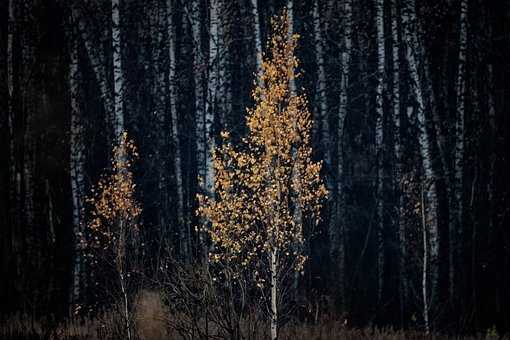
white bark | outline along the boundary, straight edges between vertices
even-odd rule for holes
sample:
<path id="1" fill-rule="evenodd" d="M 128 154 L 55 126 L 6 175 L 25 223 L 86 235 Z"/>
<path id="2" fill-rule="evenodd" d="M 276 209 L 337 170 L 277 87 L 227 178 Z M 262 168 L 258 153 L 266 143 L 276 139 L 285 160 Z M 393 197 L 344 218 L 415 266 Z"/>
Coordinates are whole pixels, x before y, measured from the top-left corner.
<path id="1" fill-rule="evenodd" d="M 288 29 L 288 33 L 290 39 L 294 34 L 295 32 L 294 23 L 294 1 L 292 0 L 288 0 L 287 7 Z M 292 72 L 292 75 L 289 82 L 290 91 L 291 95 L 295 95 L 297 90 L 294 72 Z"/>
<path id="2" fill-rule="evenodd" d="M 124 112 L 123 108 L 124 98 L 124 90 L 125 88 L 123 71 L 122 66 L 122 56 L 121 52 L 122 45 L 120 27 L 120 0 L 112 0 L 112 29 L 111 33 L 112 37 L 113 65 L 113 74 L 114 78 L 113 95 L 114 108 L 113 125 L 114 137 L 118 142 L 124 130 Z"/>
<path id="3" fill-rule="evenodd" d="M 418 70 L 415 52 L 420 50 L 416 33 L 416 28 L 411 25 L 416 22 L 415 5 L 413 0 L 407 0 L 402 12 L 402 22 L 405 34 L 406 59 L 409 67 L 410 76 L 412 82 L 411 86 L 415 97 L 417 109 L 416 115 L 417 119 L 418 137 L 418 141 L 424 177 L 426 197 L 426 201 L 428 208 L 426 212 L 427 216 L 427 221 L 430 226 L 430 257 L 431 291 L 435 292 L 437 285 L 439 270 L 438 266 L 439 244 L 438 222 L 437 209 L 438 204 L 437 197 L 436 178 L 435 171 L 432 165 L 431 144 L 429 134 L 427 130 L 425 112 L 425 102 L 421 84 L 422 84 Z"/>
<path id="4" fill-rule="evenodd" d="M 315 56 L 317 67 L 317 89 L 316 102 L 318 115 L 315 119 L 317 125 L 320 120 L 321 129 L 320 133 L 321 139 L 321 145 L 324 152 L 324 162 L 327 174 L 331 171 L 331 162 L 332 156 L 329 121 L 326 82 L 326 75 L 324 57 L 324 42 L 321 30 L 321 25 L 318 0 L 315 0 L 313 12 L 314 29 Z M 329 191 L 333 192 L 331 176 L 327 175 L 326 178 L 326 184 Z"/>
<path id="5" fill-rule="evenodd" d="M 108 124 L 111 124 L 114 110 L 114 103 L 111 88 L 107 80 L 107 73 L 105 65 L 105 58 L 104 53 L 101 48 L 97 48 L 94 44 L 93 38 L 88 30 L 85 22 L 83 16 L 79 13 L 77 4 L 73 4 L 71 8 L 73 16 L 78 25 L 78 29 L 82 39 L 95 77 L 99 87 L 99 91 L 102 99 Z"/>
<path id="6" fill-rule="evenodd" d="M 177 207 L 177 212 L 178 228 L 181 256 L 185 261 L 189 261 L 190 246 L 190 231 L 185 229 L 184 212 L 184 201 L 183 178 L 182 169 L 181 146 L 179 135 L 177 108 L 176 67 L 176 40 L 172 17 L 173 13 L 172 0 L 167 0 L 167 33 L 169 41 L 169 60 L 168 83 L 169 107 L 171 119 L 172 133 L 171 135 L 174 148 L 174 155 L 173 162 L 176 185 Z"/>
<path id="7" fill-rule="evenodd" d="M 278 281 L 277 272 L 278 268 L 276 251 L 277 250 L 273 249 L 270 254 L 270 265 L 271 287 L 271 340 L 278 340 L 278 302 L 277 304 L 278 298 Z"/>
<path id="8" fill-rule="evenodd" d="M 405 225 L 403 217 L 404 211 L 404 196 L 401 189 L 402 183 L 402 172 L 403 160 L 402 153 L 401 128 L 400 95 L 400 50 L 397 5 L 397 0 L 391 0 L 391 9 L 392 53 L 393 74 L 392 101 L 392 113 L 394 133 L 394 146 L 393 150 L 395 162 L 394 172 L 395 188 L 396 197 L 398 197 L 398 202 L 396 212 L 396 217 L 398 229 L 399 241 L 399 252 L 400 300 L 401 316 L 402 320 L 404 316 L 404 308 L 407 298 L 407 288 L 406 261 L 407 256 L 406 245 L 407 241 L 405 231 Z"/>
<path id="9" fill-rule="evenodd" d="M 214 190 L 214 177 L 211 151 L 214 147 L 214 137 L 212 134 L 212 128 L 217 108 L 218 95 L 224 93 L 219 93 L 219 70 L 220 66 L 219 59 L 220 59 L 219 50 L 220 39 L 219 32 L 219 0 L 211 0 L 209 8 L 209 55 L 208 68 L 207 91 L 205 118 L 205 166 L 205 189 L 208 195 L 212 198 Z"/>
<path id="10" fill-rule="evenodd" d="M 338 158 L 336 176 L 336 183 L 337 205 L 335 211 L 336 217 L 332 220 L 337 222 L 335 225 L 331 224 L 329 232 L 331 241 L 331 255 L 332 261 L 337 262 L 338 270 L 337 285 L 341 305 L 345 304 L 345 241 L 346 233 L 345 222 L 344 169 L 344 147 L 343 142 L 345 121 L 347 114 L 349 82 L 352 44 L 352 0 L 344 0 L 344 13 L 343 17 L 344 21 L 344 27 L 343 48 L 341 58 L 341 71 L 339 109 L 338 113 L 337 156 Z"/>
<path id="11" fill-rule="evenodd" d="M 377 156 L 377 184 L 376 205 L 378 228 L 378 253 L 377 257 L 378 269 L 378 301 L 381 301 L 384 278 L 384 244 L 383 233 L 384 229 L 383 202 L 383 162 L 384 156 L 383 151 L 383 139 L 384 135 L 383 124 L 384 120 L 383 99 L 385 56 L 384 25 L 384 0 L 376 0 L 375 4 L 376 8 L 377 48 L 377 75 L 376 98 L 376 118 L 375 145 Z"/>
<path id="12" fill-rule="evenodd" d="M 258 0 L 251 0 L 252 9 L 253 23 L 253 29 L 255 42 L 256 62 L 256 68 L 257 82 L 260 78 L 259 76 L 262 70 L 262 48 L 260 28 L 260 23 L 258 7 Z"/>
<path id="13" fill-rule="evenodd" d="M 422 265 L 422 287 L 423 309 L 423 315 L 426 333 L 428 334 L 430 329 L 429 322 L 428 285 L 427 286 L 428 270 L 428 240 L 427 233 L 426 212 L 424 193 L 424 189 L 422 185 L 421 192 L 421 199 L 420 206 L 421 204 L 422 226 L 423 254 Z"/>
<path id="14" fill-rule="evenodd" d="M 458 253 L 457 241 L 461 241 L 463 208 L 463 174 L 464 152 L 464 137 L 465 103 L 465 75 L 466 59 L 467 37 L 467 22 L 468 0 L 461 0 L 460 11 L 459 46 L 458 65 L 456 87 L 456 113 L 455 136 L 455 144 L 452 199 L 450 209 L 449 238 L 450 238 L 449 271 L 449 292 L 452 299 L 455 295 L 455 273 L 456 267 L 455 263 L 457 259 Z"/>

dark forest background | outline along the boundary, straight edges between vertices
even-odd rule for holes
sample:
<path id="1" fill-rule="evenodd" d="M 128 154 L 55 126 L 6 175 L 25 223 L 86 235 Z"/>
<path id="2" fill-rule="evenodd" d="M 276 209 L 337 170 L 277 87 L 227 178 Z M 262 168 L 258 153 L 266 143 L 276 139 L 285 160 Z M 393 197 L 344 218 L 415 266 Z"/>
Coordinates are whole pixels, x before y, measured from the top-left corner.
<path id="1" fill-rule="evenodd" d="M 200 261 L 196 194 L 203 191 L 197 179 L 210 171 L 204 161 L 210 140 L 227 128 L 236 141 L 247 131 L 244 121 L 258 66 L 257 49 L 265 50 L 272 15 L 280 13 L 285 6 L 292 13 L 292 31 L 300 35 L 296 54 L 300 61 L 297 89 L 307 94 L 314 122 L 312 138 L 315 159 L 324 161 L 323 176 L 331 194 L 323 209 L 323 219 L 317 226 L 307 225 L 309 259 L 292 300 L 297 304 L 320 303 L 328 312 L 346 316 L 352 325 L 392 325 L 396 327 L 423 327 L 423 249 L 430 258 L 426 275 L 430 322 L 435 328 L 456 331 L 480 331 L 496 326 L 501 332 L 510 330 L 510 161 L 508 152 L 510 133 L 510 2 L 505 0 L 355 0 L 266 1 L 258 0 L 119 0 L 119 25 L 112 24 L 112 1 L 5 0 L 0 5 L 0 313 L 5 316 L 15 313 L 66 316 L 72 304 L 102 305 L 92 287 L 98 278 L 88 273 L 85 262 L 76 281 L 79 235 L 86 220 L 86 196 L 110 163 L 111 147 L 120 128 L 129 131 L 141 154 L 134 168 L 137 196 L 143 209 L 139 224 L 144 284 L 152 285 L 165 257 L 183 265 Z"/>

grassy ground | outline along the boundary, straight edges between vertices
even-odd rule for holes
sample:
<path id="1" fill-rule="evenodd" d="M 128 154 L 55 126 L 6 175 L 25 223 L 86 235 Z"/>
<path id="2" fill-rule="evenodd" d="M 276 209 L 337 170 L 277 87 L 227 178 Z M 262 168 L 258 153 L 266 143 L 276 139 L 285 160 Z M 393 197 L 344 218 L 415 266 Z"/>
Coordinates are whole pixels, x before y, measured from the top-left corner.
<path id="1" fill-rule="evenodd" d="M 190 314 L 172 314 L 167 307 L 163 304 L 159 293 L 155 291 L 143 291 L 135 299 L 131 316 L 133 340 L 150 340 L 177 339 L 194 340 L 223 339 L 236 340 L 240 337 L 225 336 L 227 327 L 224 323 L 225 319 L 212 317 L 208 320 L 197 319 L 194 313 Z M 0 321 L 0 340 L 20 339 L 71 340 L 89 340 L 118 339 L 127 340 L 125 329 L 125 322 L 120 313 L 112 311 L 96 314 L 92 317 L 76 317 L 63 322 L 56 322 L 48 318 L 36 319 L 26 315 L 19 315 Z M 499 336 L 495 330 L 490 330 L 476 336 L 467 337 L 449 336 L 437 333 L 427 334 L 418 331 L 369 328 L 357 329 L 346 327 L 343 322 L 330 319 L 326 320 L 319 319 L 314 323 L 290 323 L 280 330 L 280 340 L 360 340 L 364 339 L 383 340 L 444 340 L 451 339 L 490 340 L 510 340 L 510 336 Z M 269 332 L 269 325 L 260 318 L 248 318 L 240 322 L 241 332 L 246 340 L 266 340 Z"/>
<path id="2" fill-rule="evenodd" d="M 102 315 L 94 319 L 75 319 L 56 324 L 46 320 L 33 321 L 25 317 L 16 317 L 3 321 L 0 325 L 0 339 L 58 339 L 71 340 L 127 339 L 120 326 L 120 321 L 110 315 Z M 357 340 L 365 339 L 382 340 L 402 340 L 407 339 L 416 340 L 477 339 L 510 339 L 510 337 L 485 334 L 469 337 L 455 337 L 438 334 L 426 334 L 415 331 L 405 331 L 386 329 L 347 329 L 339 322 L 329 322 L 315 325 L 296 325 L 282 329 L 280 339 L 285 340 L 324 340 L 328 339 Z M 184 337 L 176 331 L 168 328 L 166 320 L 152 319 L 148 316 L 143 321 L 137 320 L 135 328 L 135 340 L 186 339 L 221 339 L 225 337 L 211 336 L 207 338 L 196 335 L 191 335 Z M 263 327 L 254 336 L 249 338 L 253 340 L 267 339 Z M 213 328 L 210 333 L 214 333 Z"/>

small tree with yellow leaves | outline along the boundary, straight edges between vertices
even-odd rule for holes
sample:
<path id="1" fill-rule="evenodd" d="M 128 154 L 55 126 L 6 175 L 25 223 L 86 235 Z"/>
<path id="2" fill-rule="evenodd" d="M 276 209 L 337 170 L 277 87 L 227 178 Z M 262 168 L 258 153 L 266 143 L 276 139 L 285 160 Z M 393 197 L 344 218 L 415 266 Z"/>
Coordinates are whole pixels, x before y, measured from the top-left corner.
<path id="1" fill-rule="evenodd" d="M 111 173 L 101 178 L 92 192 L 92 197 L 87 200 L 91 207 L 90 218 L 87 228 L 88 241 L 86 243 L 87 249 L 98 251 L 92 256 L 93 252 L 89 252 L 96 264 L 101 261 L 111 266 L 117 274 L 122 298 L 123 315 L 128 339 L 131 339 L 128 294 L 127 284 L 129 275 L 127 252 L 130 244 L 134 244 L 137 237 L 138 229 L 137 221 L 142 209 L 135 199 L 135 185 L 131 168 L 133 159 L 138 157 L 137 150 L 133 142 L 129 138 L 125 131 L 120 137 L 119 144 L 113 148 Z"/>
<path id="2" fill-rule="evenodd" d="M 247 123 L 249 131 L 238 147 L 232 146 L 227 132 L 222 132 L 223 144 L 213 151 L 216 198 L 199 195 L 199 214 L 206 220 L 213 245 L 210 257 L 212 262 L 225 264 L 231 269 L 234 263 L 241 270 L 246 269 L 253 274 L 257 285 L 263 293 L 270 291 L 269 313 L 271 320 L 271 339 L 277 339 L 279 307 L 283 299 L 282 291 L 294 272 L 302 272 L 305 261 L 303 227 L 294 217 L 298 209 L 303 216 L 315 223 L 319 216 L 322 201 L 327 193 L 320 176 L 321 164 L 311 161 L 310 132 L 312 123 L 305 96 L 292 93 L 289 86 L 298 64 L 294 52 L 298 35 L 289 36 L 287 16 L 283 15 L 272 20 L 273 35 L 268 44 L 269 54 L 263 57 L 262 72 L 252 95 L 255 104 L 253 109 L 248 109 Z"/>

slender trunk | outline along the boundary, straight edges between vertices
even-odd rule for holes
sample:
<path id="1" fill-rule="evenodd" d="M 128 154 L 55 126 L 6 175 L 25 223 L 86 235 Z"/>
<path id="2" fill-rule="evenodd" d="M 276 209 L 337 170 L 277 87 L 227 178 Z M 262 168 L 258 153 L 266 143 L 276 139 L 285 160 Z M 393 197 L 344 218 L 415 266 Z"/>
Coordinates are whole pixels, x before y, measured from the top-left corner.
<path id="1" fill-rule="evenodd" d="M 407 256 L 406 245 L 407 243 L 405 231 L 405 223 L 403 218 L 404 210 L 404 196 L 402 193 L 402 170 L 403 162 L 401 132 L 400 93 L 400 49 L 397 4 L 397 0 L 391 0 L 391 12 L 392 50 L 393 76 L 392 101 L 394 137 L 394 146 L 393 150 L 395 163 L 394 171 L 395 195 L 398 200 L 396 211 L 396 223 L 398 231 L 399 241 L 399 265 L 400 287 L 399 291 L 400 297 L 400 307 L 402 326 L 403 328 L 404 317 L 405 313 L 404 308 L 407 298 L 407 288 L 406 261 Z"/>
<path id="2" fill-rule="evenodd" d="M 35 264 L 37 269 L 39 258 L 40 230 L 35 227 L 34 190 L 35 157 L 34 128 L 35 99 L 40 97 L 36 90 L 35 84 L 31 80 L 32 72 L 31 65 L 34 65 L 35 55 L 35 49 L 29 31 L 23 30 L 20 35 L 21 37 L 21 66 L 22 70 L 21 95 L 22 112 L 24 121 L 22 157 L 22 172 L 24 200 L 23 212 L 24 218 L 24 234 L 26 241 L 27 258 L 29 262 Z M 23 8 L 23 15 L 25 20 L 32 20 L 33 8 L 31 2 L 22 2 Z"/>
<path id="3" fill-rule="evenodd" d="M 178 232 L 179 236 L 181 257 L 186 261 L 190 261 L 190 244 L 189 240 L 190 234 L 188 229 L 186 231 L 184 217 L 184 198 L 183 181 L 181 151 L 181 145 L 179 135 L 179 131 L 177 109 L 176 66 L 176 44 L 175 33 L 173 25 L 173 13 L 172 0 L 167 0 L 167 33 L 169 41 L 169 60 L 168 83 L 169 108 L 171 117 L 172 135 L 171 133 L 174 150 L 174 162 L 173 162 L 176 185 L 177 205 L 177 210 Z"/>
<path id="4" fill-rule="evenodd" d="M 124 130 L 124 113 L 123 109 L 125 84 L 124 83 L 124 78 L 122 66 L 122 45 L 120 27 L 120 0 L 112 0 L 112 33 L 111 31 L 112 39 L 113 63 L 113 74 L 114 78 L 113 95 L 114 108 L 113 125 L 114 137 L 116 141 L 120 141 L 121 134 Z"/>
<path id="5" fill-rule="evenodd" d="M 252 13 L 253 19 L 253 28 L 255 43 L 254 42 L 255 47 L 256 59 L 256 66 L 257 80 L 261 78 L 259 76 L 262 69 L 262 48 L 260 28 L 260 23 L 258 7 L 258 0 L 251 0 Z"/>
<path id="6" fill-rule="evenodd" d="M 8 23 L 6 61 L 7 61 L 7 80 L 8 100 L 7 117 L 8 123 L 9 145 L 9 210 L 11 234 L 11 250 L 16 257 L 17 270 L 20 270 L 20 252 L 18 248 L 19 237 L 19 233 L 17 225 L 18 222 L 16 216 L 17 210 L 18 193 L 16 189 L 16 179 L 17 175 L 16 160 L 15 125 L 14 100 L 14 53 L 13 49 L 14 43 L 14 37 L 16 25 L 14 13 L 14 0 L 9 0 L 8 7 Z"/>
<path id="7" fill-rule="evenodd" d="M 271 286 L 271 340 L 278 340 L 278 307 L 277 303 L 278 295 L 277 297 L 278 292 L 278 288 L 277 269 L 278 268 L 277 261 L 276 250 L 272 249 L 270 256 L 271 263 L 270 264 Z"/>
<path id="8" fill-rule="evenodd" d="M 489 209 L 488 216 L 488 226 L 491 244 L 494 240 L 494 224 L 495 202 L 494 198 L 495 184 L 496 146 L 496 138 L 497 134 L 495 104 L 494 93 L 494 88 L 492 84 L 494 84 L 494 77 L 493 64 L 489 63 L 487 66 L 488 78 L 489 79 L 488 84 L 488 107 L 489 133 L 489 148 L 490 152 L 489 161 L 489 172 L 487 188 L 487 197 Z"/>
<path id="9" fill-rule="evenodd" d="M 129 308 L 128 294 L 127 290 L 126 275 L 126 253 L 127 231 L 127 226 L 125 222 L 121 220 L 119 223 L 119 237 L 117 245 L 116 264 L 117 269 L 119 276 L 121 291 L 123 302 L 123 312 L 125 320 L 126 329 L 127 335 L 127 339 L 131 340 L 131 330 Z"/>
<path id="10" fill-rule="evenodd" d="M 99 48 L 95 47 L 92 36 L 88 31 L 87 26 L 76 5 L 72 5 L 71 7 L 74 20 L 78 25 L 78 29 L 82 39 L 95 77 L 98 85 L 100 94 L 102 99 L 108 124 L 111 124 L 114 111 L 114 102 L 111 89 L 108 83 L 104 52 Z"/>
<path id="11" fill-rule="evenodd" d="M 430 329 L 429 324 L 429 316 L 428 293 L 427 281 L 428 273 L 428 239 L 427 234 L 426 213 L 424 193 L 424 189 L 422 184 L 421 193 L 421 205 L 422 227 L 423 249 L 423 255 L 422 278 L 422 287 L 423 309 L 423 315 L 426 333 L 428 334 Z"/>
<path id="12" fill-rule="evenodd" d="M 377 257 L 378 269 L 378 301 L 381 302 L 384 280 L 384 221 L 383 210 L 384 206 L 383 197 L 383 175 L 384 177 L 383 164 L 384 156 L 383 149 L 384 129 L 383 125 L 384 119 L 383 96 L 385 57 L 384 24 L 384 0 L 376 0 L 376 16 L 377 38 L 377 76 L 376 99 L 376 118 L 375 145 L 377 157 L 377 193 L 376 197 L 377 201 L 376 206 L 378 226 L 378 253 Z"/>
<path id="13" fill-rule="evenodd" d="M 418 70 L 415 52 L 420 50 L 418 44 L 418 40 L 416 36 L 416 28 L 412 28 L 412 23 L 416 23 L 415 5 L 414 0 L 407 0 L 406 4 L 402 10 L 402 22 L 405 34 L 406 56 L 411 79 L 412 90 L 415 97 L 417 109 L 416 118 L 417 116 L 418 141 L 420 154 L 424 176 L 424 182 L 426 190 L 426 201 L 428 208 L 426 212 L 427 216 L 427 221 L 430 226 L 430 253 L 431 291 L 434 296 L 437 286 L 439 271 L 438 266 L 439 244 L 438 221 L 438 209 L 437 190 L 435 181 L 436 177 L 435 171 L 432 164 L 431 145 L 430 138 L 427 128 L 427 123 L 425 113 L 425 102 L 421 84 L 422 84 Z"/>
<path id="14" fill-rule="evenodd" d="M 451 197 L 449 228 L 450 245 L 449 262 L 449 288 L 450 298 L 453 299 L 456 295 L 456 281 L 455 274 L 457 267 L 455 263 L 460 256 L 457 242 L 462 242 L 463 192 L 463 174 L 464 152 L 464 137 L 465 103 L 465 75 L 466 59 L 467 37 L 467 22 L 468 0 L 462 0 L 460 11 L 460 27 L 458 65 L 456 87 L 456 112 L 455 135 L 454 172 L 453 173 L 453 191 Z"/>
<path id="15" fill-rule="evenodd" d="M 288 35 L 290 39 L 294 34 L 295 32 L 294 23 L 294 1 L 292 0 L 287 0 L 287 8 L 288 30 Z M 295 78 L 294 73 L 294 71 L 291 77 L 290 76 L 289 86 L 291 95 L 296 95 L 296 89 L 297 91 Z"/>
<path id="16" fill-rule="evenodd" d="M 81 274 L 82 266 L 80 244 L 81 239 L 83 206 L 85 194 L 84 183 L 84 154 L 85 148 L 83 138 L 83 125 L 82 116 L 79 105 L 79 88 L 80 76 L 78 62 L 78 49 L 77 38 L 73 33 L 74 31 L 71 18 L 71 23 L 69 26 L 68 35 L 70 57 L 69 72 L 68 78 L 70 93 L 71 114 L 70 139 L 70 173 L 71 189 L 73 208 L 73 225 L 74 247 L 73 280 L 70 301 L 71 305 L 76 303 L 80 300 Z"/>
<path id="17" fill-rule="evenodd" d="M 326 184 L 329 191 L 333 193 L 332 181 L 330 172 L 332 165 L 331 163 L 332 155 L 330 135 L 330 129 L 328 111 L 326 75 L 324 57 L 324 42 L 321 30 L 321 26 L 318 0 L 315 0 L 313 14 L 314 26 L 315 57 L 318 70 L 317 81 L 317 92 L 316 99 L 318 110 L 317 108 L 318 113 L 316 119 L 316 125 L 320 120 L 321 129 L 320 133 L 321 139 L 321 147 L 324 151 L 324 157 L 325 169 L 327 174 L 326 179 Z"/>
<path id="18" fill-rule="evenodd" d="M 344 25 L 343 50 L 341 56 L 341 67 L 340 94 L 338 117 L 337 146 L 337 156 L 338 158 L 336 176 L 336 192 L 337 196 L 335 213 L 336 217 L 332 220 L 337 222 L 335 225 L 330 224 L 329 232 L 331 241 L 331 259 L 335 262 L 338 269 L 337 286 L 340 305 L 345 307 L 345 240 L 346 236 L 345 219 L 344 166 L 344 146 L 343 142 L 344 136 L 344 127 L 347 114 L 349 78 L 350 72 L 349 72 L 351 56 L 352 42 L 351 32 L 352 24 L 352 0 L 344 0 Z"/>

